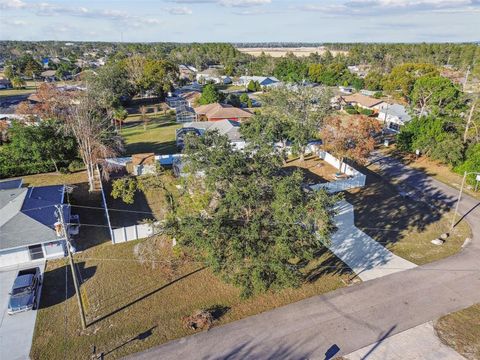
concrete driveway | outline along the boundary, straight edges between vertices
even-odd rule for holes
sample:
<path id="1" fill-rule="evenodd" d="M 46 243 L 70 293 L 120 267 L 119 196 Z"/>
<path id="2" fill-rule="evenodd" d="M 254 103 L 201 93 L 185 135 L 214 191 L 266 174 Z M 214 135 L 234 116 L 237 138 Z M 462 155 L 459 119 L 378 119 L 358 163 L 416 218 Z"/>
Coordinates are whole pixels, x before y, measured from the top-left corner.
<path id="1" fill-rule="evenodd" d="M 29 355 L 33 336 L 37 312 L 36 310 L 29 311 L 13 315 L 7 315 L 7 309 L 10 289 L 17 274 L 19 269 L 14 270 L 0 271 L 0 348 L 3 354 L 0 357 L 11 360 L 29 359 Z M 40 267 L 43 274 L 44 265 L 35 265 Z"/>

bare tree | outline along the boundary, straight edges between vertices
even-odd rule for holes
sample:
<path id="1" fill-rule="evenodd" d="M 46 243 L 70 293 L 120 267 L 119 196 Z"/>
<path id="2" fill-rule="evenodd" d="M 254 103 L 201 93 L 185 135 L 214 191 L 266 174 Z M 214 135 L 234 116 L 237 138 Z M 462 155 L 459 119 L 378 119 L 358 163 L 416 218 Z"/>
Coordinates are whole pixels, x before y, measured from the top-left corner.
<path id="1" fill-rule="evenodd" d="M 95 171 L 97 166 L 103 162 L 105 158 L 111 157 L 117 155 L 122 148 L 122 142 L 120 137 L 115 134 L 111 127 L 111 119 L 109 119 L 107 111 L 101 107 L 93 96 L 87 92 L 78 97 L 70 107 L 68 112 L 65 117 L 65 124 L 66 130 L 76 138 L 78 144 L 79 152 L 87 170 L 88 179 L 90 191 L 95 190 Z"/>

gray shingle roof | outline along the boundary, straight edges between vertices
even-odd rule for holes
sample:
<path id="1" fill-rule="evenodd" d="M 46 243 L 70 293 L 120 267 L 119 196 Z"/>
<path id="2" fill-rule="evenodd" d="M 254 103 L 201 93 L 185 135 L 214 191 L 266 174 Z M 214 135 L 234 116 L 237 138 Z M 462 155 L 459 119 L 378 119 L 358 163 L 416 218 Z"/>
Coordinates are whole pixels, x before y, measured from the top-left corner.
<path id="1" fill-rule="evenodd" d="M 0 250 L 25 246 L 51 241 L 59 240 L 54 229 L 54 225 L 57 220 L 55 213 L 56 210 L 55 205 L 63 203 L 63 196 L 64 188 L 62 184 L 59 186 L 50 186 L 0 190 Z M 64 207 L 66 221 L 68 221 L 70 213 L 70 207 Z"/>
<path id="2" fill-rule="evenodd" d="M 184 124 L 184 127 L 191 127 L 196 128 L 200 130 L 206 131 L 217 130 L 220 135 L 226 135 L 230 141 L 240 141 L 241 139 L 240 129 L 240 125 L 237 121 L 227 120 L 221 120 L 219 121 L 193 122 L 187 123 Z"/>

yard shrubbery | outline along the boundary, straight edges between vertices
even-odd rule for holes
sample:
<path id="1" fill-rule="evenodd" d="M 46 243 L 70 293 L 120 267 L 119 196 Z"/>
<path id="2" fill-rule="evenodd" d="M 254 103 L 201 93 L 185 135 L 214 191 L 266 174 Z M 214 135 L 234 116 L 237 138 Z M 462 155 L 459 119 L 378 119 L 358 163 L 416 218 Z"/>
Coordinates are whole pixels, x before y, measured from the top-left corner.
<path id="1" fill-rule="evenodd" d="M 59 129 L 59 124 L 54 121 L 43 121 L 37 126 L 32 126 L 16 123 L 9 129 L 8 136 L 8 140 L 0 149 L 0 178 L 35 174 L 56 171 L 70 171 L 69 167 L 78 169 L 78 158 L 77 145 L 74 138 L 63 134 Z"/>

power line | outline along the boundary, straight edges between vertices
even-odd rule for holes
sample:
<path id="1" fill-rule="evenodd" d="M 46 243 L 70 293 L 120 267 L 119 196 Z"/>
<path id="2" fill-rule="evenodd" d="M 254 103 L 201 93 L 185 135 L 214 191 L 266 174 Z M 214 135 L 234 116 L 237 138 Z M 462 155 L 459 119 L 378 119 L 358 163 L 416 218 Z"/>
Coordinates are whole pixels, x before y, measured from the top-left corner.
<path id="1" fill-rule="evenodd" d="M 160 260 L 147 260 L 133 259 L 111 258 L 105 258 L 85 257 L 77 256 L 75 259 L 85 261 L 110 261 L 127 262 L 131 262 L 160 263 L 171 263 L 171 262 Z M 458 269 L 436 268 L 428 268 L 424 265 L 413 268 L 408 268 L 408 270 L 436 271 L 463 272 L 480 272 L 480 268 L 478 269 Z M 354 271 L 348 266 L 326 265 L 322 266 L 316 267 L 316 269 L 331 269 L 344 270 L 348 269 Z M 184 261 L 186 262 L 194 264 L 210 265 L 207 261 Z M 398 267 L 383 267 L 382 265 L 382 269 L 389 270 L 407 270 L 406 268 Z M 258 262 L 264 264 L 275 264 L 277 263 L 271 262 Z M 366 267 L 360 269 L 367 270 L 371 267 L 369 266 L 365 266 Z"/>

